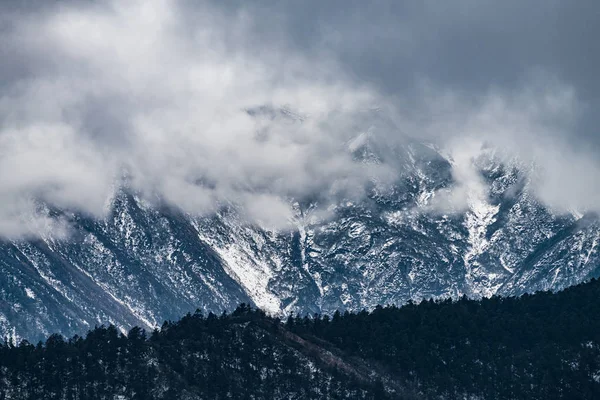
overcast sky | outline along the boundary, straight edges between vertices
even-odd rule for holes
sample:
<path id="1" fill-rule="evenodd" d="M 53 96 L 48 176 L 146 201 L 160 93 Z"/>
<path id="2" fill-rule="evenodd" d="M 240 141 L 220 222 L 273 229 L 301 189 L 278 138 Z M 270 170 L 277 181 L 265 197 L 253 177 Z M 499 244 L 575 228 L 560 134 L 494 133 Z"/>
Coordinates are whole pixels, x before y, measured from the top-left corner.
<path id="1" fill-rule="evenodd" d="M 378 135 L 379 140 L 392 143 L 409 136 L 447 146 L 460 160 L 480 142 L 487 141 L 541 167 L 538 197 L 556 209 L 600 210 L 600 135 L 598 131 L 600 94 L 598 38 L 600 34 L 600 2 L 591 0 L 490 1 L 478 0 L 436 1 L 257 1 L 200 2 L 188 0 L 76 1 L 30 1 L 1 1 L 0 10 L 0 234 L 14 236 L 58 227 L 45 217 L 36 200 L 62 207 L 74 207 L 101 217 L 124 170 L 137 190 L 158 194 L 176 206 L 193 213 L 212 212 L 220 201 L 234 201 L 243 205 L 249 218 L 275 227 L 285 225 L 291 214 L 285 198 L 317 193 L 327 197 L 359 195 L 364 182 L 374 177 L 394 179 L 395 165 L 363 167 L 354 163 L 342 144 L 369 127 L 375 107 L 396 124 Z M 249 112 L 263 106 L 294 111 L 295 117 Z"/>
<path id="2" fill-rule="evenodd" d="M 579 99 L 590 107 L 586 116 L 594 119 L 600 98 L 600 80 L 597 75 L 600 67 L 600 54 L 596 37 L 600 37 L 600 4 L 594 0 L 560 1 L 556 0 L 502 1 L 473 0 L 437 1 L 410 1 L 382 0 L 368 3 L 360 0 L 317 1 L 309 0 L 298 2 L 246 1 L 228 2 L 228 12 L 237 13 L 241 9 L 253 16 L 260 41 L 280 40 L 282 30 L 286 41 L 302 52 L 326 53 L 336 58 L 344 70 L 358 80 L 369 82 L 386 94 L 405 96 L 417 89 L 422 80 L 470 95 L 481 95 L 496 87 L 507 90 L 518 90 L 532 81 L 536 75 L 544 74 L 574 88 Z M 585 135 L 591 140 L 600 137 L 592 120 L 572 134 Z"/>

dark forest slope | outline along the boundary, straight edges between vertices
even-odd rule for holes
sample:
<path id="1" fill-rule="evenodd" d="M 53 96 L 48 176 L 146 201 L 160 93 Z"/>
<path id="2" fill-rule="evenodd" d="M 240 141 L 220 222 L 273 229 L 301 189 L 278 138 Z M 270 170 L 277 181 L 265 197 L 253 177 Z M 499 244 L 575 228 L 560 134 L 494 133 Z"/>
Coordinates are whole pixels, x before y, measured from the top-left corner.
<path id="1" fill-rule="evenodd" d="M 287 399 L 384 398 L 587 399 L 600 399 L 600 281 L 595 280 L 557 293 L 539 293 L 518 298 L 499 298 L 435 302 L 429 301 L 402 307 L 379 307 L 372 312 L 336 314 L 331 317 L 295 317 L 283 323 L 247 306 L 241 306 L 232 314 L 206 317 L 199 313 L 186 316 L 179 321 L 165 323 L 162 328 L 147 335 L 143 330 L 134 327 L 126 337 L 113 327 L 102 327 L 91 331 L 85 338 L 77 337 L 67 340 L 56 334 L 37 346 L 24 342 L 17 346 L 6 343 L 0 347 L 0 399 Z"/>

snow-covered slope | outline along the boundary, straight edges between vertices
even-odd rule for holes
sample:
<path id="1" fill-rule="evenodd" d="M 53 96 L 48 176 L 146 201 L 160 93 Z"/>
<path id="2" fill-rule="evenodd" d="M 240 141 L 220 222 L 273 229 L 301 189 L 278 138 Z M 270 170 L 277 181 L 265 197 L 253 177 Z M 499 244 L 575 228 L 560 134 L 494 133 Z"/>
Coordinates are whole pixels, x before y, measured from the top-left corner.
<path id="1" fill-rule="evenodd" d="M 197 308 L 217 313 L 243 302 L 252 303 L 274 314 L 327 313 L 339 309 L 359 309 L 438 296 L 467 296 L 515 295 L 538 290 L 562 288 L 600 274 L 600 221 L 594 214 L 555 214 L 535 198 L 529 179 L 530 167 L 516 161 L 507 163 L 485 148 L 468 161 L 476 179 L 465 179 L 464 161 L 414 140 L 392 148 L 379 148 L 368 131 L 346 144 L 358 163 L 373 164 L 392 157 L 402 173 L 393 185 L 373 180 L 364 199 L 341 199 L 334 204 L 311 201 L 291 201 L 295 213 L 292 230 L 274 231 L 247 224 L 234 204 L 222 207 L 215 215 L 199 217 L 186 214 L 157 202 L 148 202 L 124 186 L 115 195 L 107 218 L 100 220 L 70 211 L 47 209 L 50 216 L 65 220 L 72 228 L 68 239 L 43 236 L 35 240 L 0 241 L 0 334 L 34 339 L 55 331 L 67 334 L 82 333 L 92 326 L 111 322 L 124 329 L 136 323 L 149 328 Z M 442 204 L 456 189 L 464 194 L 464 206 Z"/>

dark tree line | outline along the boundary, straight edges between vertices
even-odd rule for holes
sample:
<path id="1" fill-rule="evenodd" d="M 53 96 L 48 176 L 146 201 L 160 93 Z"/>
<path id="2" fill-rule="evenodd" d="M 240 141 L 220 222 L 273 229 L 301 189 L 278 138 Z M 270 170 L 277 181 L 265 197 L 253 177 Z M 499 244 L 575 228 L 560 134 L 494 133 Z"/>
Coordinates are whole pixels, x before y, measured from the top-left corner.
<path id="1" fill-rule="evenodd" d="M 402 307 L 378 307 L 371 312 L 336 313 L 332 316 L 297 316 L 288 318 L 284 323 L 244 304 L 230 314 L 204 316 L 201 312 L 187 315 L 177 322 L 165 322 L 161 328 L 149 333 L 137 327 L 124 334 L 113 326 L 98 327 L 84 336 L 67 339 L 53 334 L 45 342 L 34 345 L 24 341 L 16 346 L 7 339 L 0 347 L 0 400 L 9 399 L 312 399 L 459 398 L 516 399 L 600 399 L 600 281 L 592 281 L 557 293 L 538 293 L 517 298 L 494 298 L 477 301 L 465 299 L 411 303 Z"/>
<path id="2" fill-rule="evenodd" d="M 377 307 L 373 312 L 343 313 L 336 312 L 332 317 L 323 316 L 287 318 L 286 328 L 305 336 L 318 338 L 328 342 L 350 354 L 385 365 L 397 377 L 404 380 L 418 380 L 421 391 L 431 397 L 443 396 L 448 399 L 460 398 L 465 393 L 491 399 L 600 399 L 600 281 L 593 281 L 555 293 L 541 292 L 516 298 L 494 297 L 478 301 L 470 300 L 464 297 L 460 300 L 426 301 L 401 307 Z"/>
<path id="3" fill-rule="evenodd" d="M 177 322 L 165 322 L 161 328 L 149 333 L 136 326 L 125 335 L 114 326 L 98 327 L 90 331 L 85 338 L 77 336 L 67 340 L 59 335 L 52 335 L 45 342 L 33 345 L 24 340 L 17 347 L 7 340 L 0 347 L 0 399 L 52 399 L 83 400 L 100 399 L 121 400 L 177 399 L 376 399 L 389 397 L 376 382 L 362 381 L 327 365 L 320 366 L 302 353 L 302 347 L 283 338 L 283 324 L 277 319 L 267 317 L 262 311 L 243 305 L 230 314 L 204 316 L 200 311 L 185 316 Z"/>

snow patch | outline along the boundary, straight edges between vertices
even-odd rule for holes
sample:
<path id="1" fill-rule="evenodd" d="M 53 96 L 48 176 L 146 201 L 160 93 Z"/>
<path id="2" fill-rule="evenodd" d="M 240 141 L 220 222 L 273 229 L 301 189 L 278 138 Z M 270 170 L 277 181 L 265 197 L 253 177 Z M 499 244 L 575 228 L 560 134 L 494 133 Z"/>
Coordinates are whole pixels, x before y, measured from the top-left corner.
<path id="1" fill-rule="evenodd" d="M 37 298 L 36 297 L 34 291 L 27 287 L 25 288 L 25 292 L 28 298 L 33 299 Z"/>
<path id="2" fill-rule="evenodd" d="M 242 286 L 248 295 L 257 306 L 267 312 L 273 314 L 277 314 L 281 313 L 281 302 L 268 288 L 269 282 L 273 276 L 273 272 L 268 265 L 257 260 L 252 259 L 248 252 L 244 250 L 240 244 L 234 243 L 221 245 L 210 238 L 200 235 L 200 239 L 210 244 L 220 257 L 224 263 L 225 270 L 232 278 Z"/>
<path id="3" fill-rule="evenodd" d="M 466 214 L 464 225 L 468 231 L 468 240 L 469 248 L 464 257 L 465 266 L 468 268 L 473 264 L 473 260 L 485 252 L 488 246 L 489 242 L 486 237 L 487 229 L 490 225 L 496 221 L 496 216 L 499 210 L 499 206 L 490 204 L 480 197 L 471 197 L 469 200 L 471 208 Z"/>

